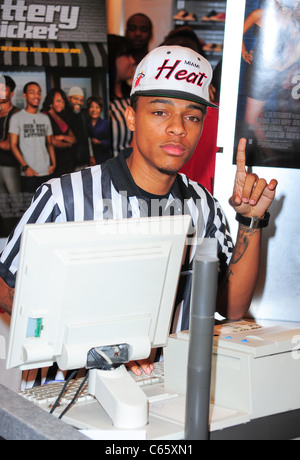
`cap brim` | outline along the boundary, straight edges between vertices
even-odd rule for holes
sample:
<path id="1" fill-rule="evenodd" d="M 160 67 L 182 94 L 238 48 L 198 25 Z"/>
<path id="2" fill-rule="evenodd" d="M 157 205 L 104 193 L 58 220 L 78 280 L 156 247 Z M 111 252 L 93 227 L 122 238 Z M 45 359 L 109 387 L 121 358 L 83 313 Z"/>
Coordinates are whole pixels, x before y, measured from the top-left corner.
<path id="1" fill-rule="evenodd" d="M 142 96 L 157 97 L 155 96 L 174 98 L 186 100 L 194 102 L 205 105 L 206 106 L 215 108 L 219 109 L 219 106 L 210 102 L 203 98 L 195 96 L 195 94 L 180 91 L 170 90 L 144 90 L 142 91 L 136 91 L 131 94 L 133 95 Z"/>

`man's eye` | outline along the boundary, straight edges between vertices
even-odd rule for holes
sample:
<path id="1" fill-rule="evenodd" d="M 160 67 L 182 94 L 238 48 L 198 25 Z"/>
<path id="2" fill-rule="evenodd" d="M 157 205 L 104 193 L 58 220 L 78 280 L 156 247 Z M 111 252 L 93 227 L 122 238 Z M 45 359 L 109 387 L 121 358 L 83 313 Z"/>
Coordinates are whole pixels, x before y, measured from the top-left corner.
<path id="1" fill-rule="evenodd" d="M 165 115 L 165 112 L 158 110 L 159 111 L 155 111 L 154 114 L 155 115 L 160 117 Z"/>
<path id="2" fill-rule="evenodd" d="M 198 122 L 200 121 L 199 117 L 195 116 L 189 116 L 186 118 L 190 121 L 194 122 Z"/>

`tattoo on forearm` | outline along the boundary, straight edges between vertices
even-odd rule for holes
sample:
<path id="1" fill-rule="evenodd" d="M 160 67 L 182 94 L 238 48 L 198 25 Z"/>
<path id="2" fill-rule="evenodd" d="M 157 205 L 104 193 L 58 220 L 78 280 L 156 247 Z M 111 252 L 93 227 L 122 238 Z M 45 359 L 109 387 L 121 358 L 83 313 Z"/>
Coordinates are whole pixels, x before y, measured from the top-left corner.
<path id="1" fill-rule="evenodd" d="M 237 264 L 241 259 L 247 250 L 247 249 L 249 245 L 249 236 L 252 236 L 261 230 L 257 229 L 252 229 L 248 227 L 240 226 L 239 230 L 236 244 L 234 252 L 231 260 L 231 264 Z"/>
<path id="2" fill-rule="evenodd" d="M 232 276 L 234 276 L 234 273 L 231 267 L 239 262 L 242 258 L 246 252 L 249 246 L 249 237 L 250 237 L 261 231 L 258 229 L 252 229 L 248 227 L 245 227 L 241 225 L 239 229 L 237 240 L 235 247 L 230 264 L 227 271 L 224 279 L 224 283 L 227 284 Z"/>

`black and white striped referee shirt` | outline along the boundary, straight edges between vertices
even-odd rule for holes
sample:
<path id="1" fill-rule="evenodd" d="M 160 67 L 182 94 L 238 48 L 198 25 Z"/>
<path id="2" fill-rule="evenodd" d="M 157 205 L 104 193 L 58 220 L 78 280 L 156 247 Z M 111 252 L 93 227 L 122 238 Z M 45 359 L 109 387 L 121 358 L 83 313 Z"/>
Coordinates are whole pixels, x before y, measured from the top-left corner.
<path id="1" fill-rule="evenodd" d="M 0 275 L 10 287 L 15 287 L 16 275 L 18 268 L 21 236 L 24 224 L 75 221 L 132 218 L 146 217 L 156 215 L 188 214 L 192 217 L 194 237 L 188 241 L 196 242 L 198 238 L 216 238 L 218 242 L 218 255 L 220 263 L 220 274 L 224 273 L 230 261 L 233 250 L 233 245 L 231 237 L 226 228 L 225 217 L 217 200 L 202 186 L 190 180 L 184 175 L 179 173 L 168 195 L 164 197 L 153 196 L 140 189 L 135 183 L 127 166 L 126 159 L 131 153 L 131 149 L 127 149 L 114 158 L 105 163 L 51 180 L 41 186 L 37 191 L 30 206 L 7 241 L 0 258 Z M 181 303 L 181 329 L 188 329 L 189 303 L 184 304 L 185 297 L 189 297 L 186 289 L 190 284 L 187 279 L 186 273 L 190 271 L 196 245 L 192 243 L 189 248 L 185 265 L 182 270 L 183 274 L 180 280 L 176 305 Z"/>

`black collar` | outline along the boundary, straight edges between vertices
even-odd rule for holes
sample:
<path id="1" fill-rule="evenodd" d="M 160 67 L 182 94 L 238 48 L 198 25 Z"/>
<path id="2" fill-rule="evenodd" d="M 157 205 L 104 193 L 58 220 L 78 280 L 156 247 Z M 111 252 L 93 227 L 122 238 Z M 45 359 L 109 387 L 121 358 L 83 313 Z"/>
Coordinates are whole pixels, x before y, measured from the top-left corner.
<path id="1" fill-rule="evenodd" d="M 125 195 L 129 197 L 137 196 L 138 197 L 143 198 L 143 192 L 135 183 L 129 169 L 127 165 L 126 159 L 131 155 L 133 149 L 125 149 L 116 157 L 106 162 L 106 167 L 108 167 L 110 172 L 111 179 L 116 190 L 117 190 L 121 195 L 123 191 Z M 182 179 L 181 175 L 178 174 L 170 191 L 170 192 L 175 199 L 177 198 L 183 201 L 191 198 L 192 196 L 188 188 L 184 183 Z"/>

